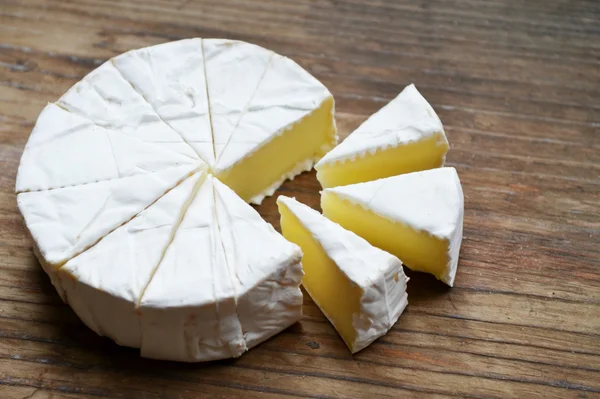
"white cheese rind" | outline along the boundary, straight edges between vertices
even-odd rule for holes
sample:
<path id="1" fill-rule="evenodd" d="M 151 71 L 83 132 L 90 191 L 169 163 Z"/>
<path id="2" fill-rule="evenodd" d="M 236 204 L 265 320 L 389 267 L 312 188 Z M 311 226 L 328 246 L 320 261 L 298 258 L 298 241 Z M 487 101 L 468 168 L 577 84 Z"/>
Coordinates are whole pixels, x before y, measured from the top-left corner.
<path id="1" fill-rule="evenodd" d="M 139 137 L 103 128 L 76 114 L 69 112 L 54 104 L 48 104 L 40 115 L 24 150 L 19 167 L 16 185 L 17 192 L 46 190 L 107 180 L 154 172 L 176 166 L 198 164 L 197 158 L 191 158 L 185 154 L 171 150 L 167 147 L 140 139 Z"/>
<path id="2" fill-rule="evenodd" d="M 369 153 L 373 153 L 379 150 L 404 145 L 427 138 L 435 134 L 441 134 L 446 142 L 443 126 L 439 118 L 431 106 L 418 91 L 412 83 L 404 89 L 399 95 L 370 117 L 341 143 L 323 157 L 314 167 L 318 170 L 322 166 L 338 162 L 352 161 Z"/>
<path id="3" fill-rule="evenodd" d="M 130 51 L 114 58 L 112 62 L 128 82 L 138 91 L 165 123 L 179 133 L 184 139 L 209 166 L 214 165 L 214 153 L 205 70 L 205 59 L 202 44 L 203 39 L 195 38 L 166 43 Z"/>
<path id="4" fill-rule="evenodd" d="M 46 191 L 18 193 L 17 202 L 26 224 L 42 256 L 48 264 L 58 266 L 90 247 L 103 237 L 138 214 L 196 170 L 195 165 L 185 165 L 157 172 L 118 179 Z"/>
<path id="5" fill-rule="evenodd" d="M 187 210 L 172 242 L 140 302 L 143 333 L 141 352 L 144 357 L 190 362 L 205 361 L 240 356 L 246 349 L 240 323 L 235 310 L 236 292 L 228 269 L 226 256 L 221 241 L 215 211 L 213 177 L 209 175 Z"/>
<path id="6" fill-rule="evenodd" d="M 151 106 L 132 86 L 115 67 L 111 61 L 107 61 L 87 75 L 64 94 L 55 104 L 71 112 L 90 120 L 96 125 L 134 137 L 144 141 L 159 144 L 164 147 L 180 153 L 190 158 L 199 159 L 197 154 L 182 138 L 179 134 L 163 121 Z"/>
<path id="7" fill-rule="evenodd" d="M 418 231 L 422 231 L 435 237 L 449 242 L 448 262 L 445 274 L 440 279 L 452 287 L 455 277 L 462 237 L 464 210 L 464 196 L 458 175 L 455 169 L 451 167 L 440 168 L 394 176 L 373 181 L 332 188 L 327 188 L 323 192 L 330 192 L 341 198 L 358 205 L 376 214 L 392 221 L 402 223 Z"/>
<path id="8" fill-rule="evenodd" d="M 202 181 L 204 173 L 195 173 L 163 196 L 129 222 L 113 231 L 88 250 L 70 260 L 57 271 L 57 275 L 65 294 L 64 298 L 86 325 L 99 334 L 110 338 L 121 345 L 140 348 L 142 334 L 137 303 L 160 261 L 180 221 L 180 214 L 194 193 L 194 187 Z"/>
<path id="9" fill-rule="evenodd" d="M 352 232 L 331 221 L 313 209 L 289 197 L 279 196 L 277 202 L 282 204 L 290 211 L 321 246 L 323 250 L 345 276 L 364 292 L 360 300 L 361 312 L 353 316 L 353 325 L 356 331 L 356 339 L 352 346 L 354 353 L 362 350 L 376 339 L 384 335 L 396 322 L 408 304 L 406 289 L 407 278 L 404 273 L 401 261 L 396 257 L 384 251 L 373 246 L 365 240 Z M 329 320 L 335 324 L 330 316 L 326 314 Z"/>
<path id="10" fill-rule="evenodd" d="M 238 312 L 247 347 L 251 348 L 298 321 L 301 317 L 302 295 L 300 288 L 303 273 L 301 263 L 302 254 L 299 247 L 289 242 L 268 223 L 251 207 L 242 200 L 229 188 L 215 179 L 215 192 L 216 212 L 222 241 L 237 297 Z"/>

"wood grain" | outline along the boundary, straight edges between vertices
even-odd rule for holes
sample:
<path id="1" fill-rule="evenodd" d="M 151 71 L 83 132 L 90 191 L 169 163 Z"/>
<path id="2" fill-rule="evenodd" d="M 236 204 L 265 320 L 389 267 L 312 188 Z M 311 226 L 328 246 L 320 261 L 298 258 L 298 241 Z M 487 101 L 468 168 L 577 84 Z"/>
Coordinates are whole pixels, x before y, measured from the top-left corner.
<path id="1" fill-rule="evenodd" d="M 593 0 L 504 1 L 500 0 L 330 1 L 210 0 L 203 1 L 135 0 L 28 1 L 0 0 L 0 398 L 99 398 L 296 397 L 372 397 L 583 398 L 600 397 L 600 4 Z M 303 321 L 236 360 L 196 365 L 185 365 L 141 359 L 136 351 L 122 348 L 88 330 L 60 300 L 31 252 L 31 244 L 17 211 L 13 189 L 20 155 L 39 111 L 100 63 L 128 49 L 196 36 L 233 38 L 254 42 L 293 58 L 328 86 L 336 98 L 339 128 L 342 138 L 413 81 L 440 114 L 451 143 L 448 164 L 458 169 L 465 194 L 464 238 L 456 286 L 450 290 L 428 276 L 410 272 L 409 307 L 390 333 L 359 354 L 351 356 L 334 330 L 306 295 Z M 313 173 L 306 173 L 278 190 L 318 209 L 318 185 Z M 280 227 L 273 196 L 257 209 L 273 226 Z"/>

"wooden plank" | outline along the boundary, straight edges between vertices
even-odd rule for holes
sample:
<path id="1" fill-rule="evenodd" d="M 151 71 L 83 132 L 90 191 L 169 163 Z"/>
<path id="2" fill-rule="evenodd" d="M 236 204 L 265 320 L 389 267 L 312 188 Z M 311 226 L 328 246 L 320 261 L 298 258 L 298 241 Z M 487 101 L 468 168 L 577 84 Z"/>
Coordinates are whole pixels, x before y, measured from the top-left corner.
<path id="1" fill-rule="evenodd" d="M 600 146 L 600 8 L 596 1 L 535 0 L 507 5 L 501 0 L 435 0 L 411 2 L 346 0 L 334 1 L 204 0 L 200 1 L 136 0 L 27 1 L 5 0 L 0 10 L 0 390 L 6 397 L 59 398 L 100 397 L 122 398 L 269 397 L 510 397 L 600 397 Z M 465 233 L 455 288 L 448 289 L 427 275 L 409 272 L 409 308 L 388 334 L 360 353 L 351 357 L 335 331 L 309 297 L 304 297 L 304 320 L 238 359 L 205 365 L 183 365 L 139 359 L 137 351 L 121 348 L 91 332 L 60 299 L 31 252 L 32 244 L 17 209 L 13 191 L 20 155 L 39 112 L 100 63 L 129 49 L 193 36 L 235 38 L 254 42 L 293 58 L 329 87 L 336 99 L 338 129 L 343 138 L 412 81 L 440 114 L 452 146 L 446 164 L 457 167 L 465 194 Z M 319 186 L 313 171 L 283 185 L 279 191 L 319 209 Z M 256 209 L 278 229 L 280 221 L 273 196 Z"/>
<path id="2" fill-rule="evenodd" d="M 8 379 L 0 380 L 0 388 L 5 398 L 34 399 L 79 399 L 89 397 L 89 395 L 73 392 L 68 392 L 64 389 L 59 388 L 55 390 L 27 385 L 22 385 L 23 381 Z M 108 398 L 108 396 L 94 395 L 97 398 Z"/>

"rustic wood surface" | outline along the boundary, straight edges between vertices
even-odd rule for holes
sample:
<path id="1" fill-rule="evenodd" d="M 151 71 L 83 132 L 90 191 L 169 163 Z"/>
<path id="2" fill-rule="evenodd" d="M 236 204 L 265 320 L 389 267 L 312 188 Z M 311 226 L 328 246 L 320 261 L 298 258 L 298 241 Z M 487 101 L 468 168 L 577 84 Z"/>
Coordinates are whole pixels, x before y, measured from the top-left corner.
<path id="1" fill-rule="evenodd" d="M 196 1 L 143 0 L 124 2 L 113 0 L 0 0 L 0 398 L 110 398 L 283 397 L 380 397 L 579 398 L 600 397 L 600 3 L 596 0 L 513 0 L 322 1 L 218 0 Z M 409 307 L 390 333 L 356 356 L 351 356 L 334 330 L 308 297 L 305 301 L 303 321 L 236 360 L 194 365 L 143 360 L 135 350 L 121 348 L 87 329 L 61 301 L 35 259 L 13 193 L 18 160 L 39 111 L 100 63 L 129 49 L 187 37 L 229 37 L 254 42 L 295 59 L 328 86 L 337 100 L 338 122 L 342 137 L 413 81 L 440 114 L 451 143 L 447 164 L 458 168 L 465 195 L 464 240 L 455 288 L 448 289 L 428 276 L 410 273 Z M 312 172 L 282 186 L 280 191 L 318 208 L 318 184 Z M 258 208 L 268 221 L 279 227 L 274 196 Z"/>

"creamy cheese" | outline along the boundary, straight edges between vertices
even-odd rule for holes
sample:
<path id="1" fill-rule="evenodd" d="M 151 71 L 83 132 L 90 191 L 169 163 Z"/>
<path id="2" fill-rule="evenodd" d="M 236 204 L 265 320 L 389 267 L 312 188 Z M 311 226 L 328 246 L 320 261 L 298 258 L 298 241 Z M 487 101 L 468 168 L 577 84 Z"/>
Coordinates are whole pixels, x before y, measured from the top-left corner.
<path id="1" fill-rule="evenodd" d="M 340 144 L 327 154 L 315 165 L 318 180 L 324 188 L 369 181 L 410 172 L 435 168 L 442 166 L 449 147 L 442 124 L 434 110 L 413 85 L 409 85 L 393 100 L 369 118 Z"/>
<path id="2" fill-rule="evenodd" d="M 452 287 L 454 282 L 462 238 L 464 205 L 463 192 L 455 168 L 445 167 L 391 177 L 368 182 L 326 189 L 322 193 L 321 204 L 325 216 L 364 238 L 372 244 L 397 256 L 411 269 L 430 273 Z"/>
<path id="3" fill-rule="evenodd" d="M 402 268 L 402 262 L 396 257 L 371 245 L 365 240 L 326 218 L 311 208 L 291 198 L 280 196 L 277 201 L 281 217 L 281 225 L 284 236 L 301 247 L 304 253 L 303 264 L 305 274 L 302 284 L 313 299 L 340 334 L 352 353 L 362 350 L 372 342 L 386 333 L 396 322 L 408 303 L 406 289 L 407 279 Z"/>

